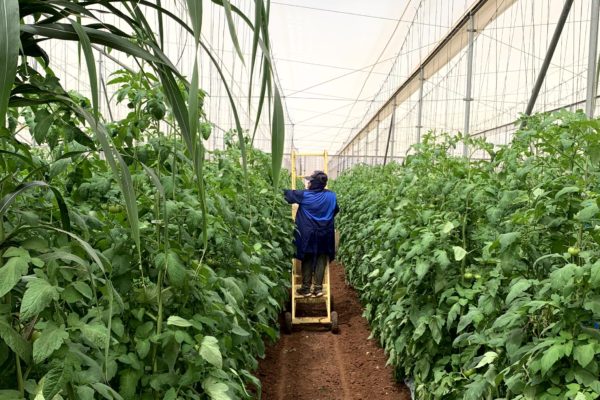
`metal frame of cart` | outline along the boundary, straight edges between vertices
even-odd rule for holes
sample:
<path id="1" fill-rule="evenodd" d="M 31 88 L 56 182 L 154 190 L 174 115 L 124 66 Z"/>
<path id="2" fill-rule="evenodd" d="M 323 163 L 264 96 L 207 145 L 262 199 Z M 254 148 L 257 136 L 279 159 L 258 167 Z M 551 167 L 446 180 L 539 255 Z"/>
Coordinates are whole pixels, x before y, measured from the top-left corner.
<path id="1" fill-rule="evenodd" d="M 294 325 L 321 325 L 329 327 L 333 333 L 339 332 L 337 312 L 333 310 L 334 306 L 331 292 L 329 264 L 327 264 L 324 275 L 323 288 L 324 293 L 322 297 L 304 297 L 296 294 L 296 290 L 300 288 L 302 280 L 301 267 L 301 261 L 296 259 L 292 259 L 291 290 L 291 311 L 285 311 L 285 331 L 290 334 Z M 320 153 L 297 153 L 292 150 L 291 157 L 291 188 L 295 191 L 297 174 L 296 167 L 296 157 L 300 156 L 323 157 L 324 165 L 323 171 L 328 174 L 328 155 L 327 151 Z M 317 304 L 325 302 L 326 308 L 326 314 L 321 316 L 299 317 L 296 314 L 298 304 Z M 295 219 L 298 206 L 293 204 L 292 209 L 292 218 Z"/>

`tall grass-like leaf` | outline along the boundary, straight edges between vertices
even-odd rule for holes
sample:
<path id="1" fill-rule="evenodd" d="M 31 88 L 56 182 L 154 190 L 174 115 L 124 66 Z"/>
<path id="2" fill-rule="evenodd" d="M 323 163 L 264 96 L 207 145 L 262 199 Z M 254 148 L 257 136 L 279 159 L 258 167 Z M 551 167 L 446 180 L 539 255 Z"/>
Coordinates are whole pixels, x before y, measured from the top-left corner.
<path id="1" fill-rule="evenodd" d="M 195 43 L 195 54 L 192 78 L 189 89 L 188 108 L 188 112 L 190 123 L 190 129 L 193 140 L 193 147 L 189 150 L 193 161 L 196 174 L 201 203 L 203 223 L 203 246 L 206 251 L 208 244 L 208 234 L 207 211 L 203 171 L 204 155 L 202 138 L 198 134 L 198 118 L 199 120 L 198 107 L 199 77 L 198 54 L 201 33 L 202 11 L 202 2 L 198 0 L 188 0 L 188 7 L 193 26 Z"/>
<path id="2" fill-rule="evenodd" d="M 195 54 L 195 60 L 193 69 L 192 78 L 189 89 L 188 108 L 189 123 L 190 129 L 190 133 L 192 137 L 192 145 L 195 149 L 195 147 L 201 139 L 198 139 L 198 121 L 199 117 L 198 108 L 198 93 L 199 89 L 198 74 L 199 76 L 197 54 Z M 193 157 L 195 153 L 191 152 L 191 156 Z"/>
<path id="3" fill-rule="evenodd" d="M 0 102 L 0 127 L 5 127 L 6 121 L 6 114 L 11 90 L 15 79 L 17 67 L 20 38 L 19 29 L 19 5 L 17 0 L 4 0 L 0 2 Z"/>
<path id="4" fill-rule="evenodd" d="M 190 150 L 192 142 L 189 133 L 189 119 L 183 98 L 175 81 L 167 69 L 158 65 L 157 70 L 166 96 L 176 120 L 181 128 L 183 138 Z M 211 62 L 217 70 L 228 95 L 233 114 L 240 143 L 240 148 L 242 155 L 242 162 L 245 181 L 247 181 L 247 162 L 246 149 L 244 143 L 243 132 L 236 105 L 228 85 L 226 78 L 218 61 L 204 43 L 200 42 L 200 45 L 210 58 Z M 186 23 L 174 14 L 165 9 L 159 10 L 176 22 L 187 31 L 191 34 L 195 36 L 194 30 L 189 28 Z M 256 29 L 248 18 L 238 9 L 229 3 L 230 10 L 237 14 L 252 30 Z M 263 40 L 259 39 L 258 43 L 268 59 L 270 60 L 268 49 Z M 146 0 L 141 0 L 138 4 L 157 9 L 157 5 Z M 260 28 L 264 35 L 267 30 L 265 17 Z M 223 0 L 213 0 L 214 3 L 225 7 Z M 270 69 L 267 78 L 270 85 Z M 268 8 L 264 15 L 268 15 Z M 266 41 L 268 44 L 268 35 Z"/>
<path id="5" fill-rule="evenodd" d="M 12 156 L 18 158 L 32 168 L 35 168 L 35 166 L 32 160 L 33 159 L 28 158 L 23 155 L 13 151 L 11 151 L 0 149 L 0 154 L 4 154 L 10 156 Z"/>
<path id="6" fill-rule="evenodd" d="M 160 42 L 160 46 L 161 50 L 164 50 L 164 24 L 162 12 L 163 7 L 162 6 L 162 1 L 160 0 L 156 0 L 157 1 L 158 17 L 158 25 Z"/>
<path id="7" fill-rule="evenodd" d="M 61 217 L 61 223 L 64 230 L 70 230 L 70 220 L 67 207 L 62 195 L 58 189 L 49 185 L 43 181 L 34 181 L 30 182 L 24 183 L 17 187 L 10 193 L 0 200 L 0 222 L 10 206 L 20 194 L 32 188 L 38 187 L 42 187 L 50 189 L 54 195 L 58 205 Z"/>
<path id="8" fill-rule="evenodd" d="M 81 25 L 75 21 L 70 21 L 79 38 L 79 43 L 85 58 L 88 71 L 92 100 L 92 104 L 94 113 L 94 117 L 97 121 L 99 117 L 98 108 L 99 99 L 98 88 L 98 83 L 96 66 L 90 40 L 87 34 Z"/>
<path id="9" fill-rule="evenodd" d="M 91 42 L 100 45 L 106 46 L 144 60 L 155 63 L 163 63 L 168 64 L 167 60 L 155 56 L 148 52 L 144 49 L 125 38 L 101 30 L 83 27 Z M 65 40 L 78 41 L 78 36 L 70 24 L 55 24 L 39 25 L 29 24 L 21 25 L 21 31 L 35 35 L 39 35 L 44 37 Z"/>
<path id="10" fill-rule="evenodd" d="M 201 45 L 215 66 L 218 73 L 221 78 L 230 102 L 238 135 L 242 160 L 242 164 L 244 173 L 244 178 L 246 184 L 248 180 L 247 163 L 246 145 L 245 147 L 243 132 L 236 105 L 230 89 L 225 76 L 217 61 L 205 44 L 201 42 Z"/>
<path id="11" fill-rule="evenodd" d="M 238 8 L 230 2 L 230 7 L 231 11 L 237 15 L 239 17 L 247 24 L 248 24 L 251 29 L 253 29 L 253 27 L 252 23 L 248 17 Z M 224 3 L 223 0 L 212 0 L 213 3 L 218 5 L 224 7 Z"/>
<path id="12" fill-rule="evenodd" d="M 270 85 L 269 64 L 266 60 L 263 67 L 263 71 L 261 83 L 261 90 L 260 92 L 256 118 L 251 143 L 253 144 L 260 120 L 261 116 L 267 89 Z M 269 94 L 271 91 L 269 89 Z"/>
<path id="13" fill-rule="evenodd" d="M 240 47 L 239 42 L 235 28 L 235 26 L 232 15 L 232 8 L 231 4 L 229 0 L 222 0 L 223 6 L 225 13 L 231 38 L 235 48 L 243 64 L 245 65 L 243 54 Z"/>
<path id="14" fill-rule="evenodd" d="M 150 178 L 153 183 L 156 187 L 158 191 L 159 195 L 162 200 L 166 200 L 164 187 L 161 182 L 154 170 L 143 163 L 138 161 L 141 165 Z"/>
<path id="15" fill-rule="evenodd" d="M 82 116 L 94 129 L 97 138 L 100 143 L 112 172 L 118 181 L 125 203 L 127 215 L 132 237 L 136 245 L 138 256 L 139 269 L 142 276 L 144 275 L 141 263 L 141 244 L 137 203 L 131 175 L 127 166 L 120 154 L 109 142 L 109 136 L 104 125 L 98 122 L 87 112 L 80 107 L 73 104 L 74 110 Z"/>
<path id="16" fill-rule="evenodd" d="M 272 130 L 271 147 L 273 184 L 275 188 L 278 186 L 280 172 L 282 163 L 285 138 L 285 123 L 282 103 L 278 88 L 275 84 L 274 97 L 274 104 L 272 124 Z"/>
<path id="17" fill-rule="evenodd" d="M 74 239 L 98 266 L 101 270 L 103 274 L 106 274 L 106 270 L 105 266 L 97 252 L 93 248 L 89 243 L 77 235 L 62 229 L 57 228 L 52 226 L 43 226 L 41 228 L 55 231 L 66 235 Z"/>
<path id="18" fill-rule="evenodd" d="M 200 40 L 202 19 L 203 10 L 202 7 L 202 0 L 188 0 L 187 3 L 191 21 L 193 29 L 193 33 L 195 41 L 196 46 Z"/>
<path id="19" fill-rule="evenodd" d="M 249 84 L 249 90 L 248 103 L 250 106 L 251 100 L 254 72 L 256 61 L 256 57 L 258 48 L 258 44 L 260 37 L 260 26 L 262 25 L 263 11 L 263 5 L 262 0 L 255 0 L 255 19 L 254 23 L 255 29 L 253 29 L 253 37 L 251 59 L 251 64 Z"/>
<path id="20" fill-rule="evenodd" d="M 197 177 L 198 188 L 200 196 L 203 221 L 203 246 L 206 251 L 208 244 L 208 230 L 206 197 L 205 193 L 203 169 L 204 161 L 204 146 L 203 139 L 198 134 L 198 92 L 199 88 L 198 77 L 198 62 L 196 56 L 189 93 L 189 98 L 188 102 L 189 106 L 190 124 L 193 136 L 195 138 L 192 156 Z"/>
<path id="21" fill-rule="evenodd" d="M 164 90 L 167 102 L 171 109 L 171 111 L 181 130 L 181 134 L 188 149 L 193 149 L 193 140 L 189 123 L 190 123 L 189 119 L 188 110 L 186 106 L 185 101 L 177 84 L 173 76 L 166 68 L 159 66 L 157 71 Z"/>

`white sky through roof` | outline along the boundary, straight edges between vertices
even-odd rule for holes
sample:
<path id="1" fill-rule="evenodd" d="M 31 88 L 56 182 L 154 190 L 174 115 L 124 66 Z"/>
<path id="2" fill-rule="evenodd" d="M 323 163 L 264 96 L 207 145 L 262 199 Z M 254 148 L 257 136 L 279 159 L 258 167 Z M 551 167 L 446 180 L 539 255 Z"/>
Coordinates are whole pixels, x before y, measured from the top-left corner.
<path id="1" fill-rule="evenodd" d="M 408 22 L 397 22 L 408 7 L 407 0 L 348 1 L 338 0 L 327 1 L 309 0 L 298 1 L 283 0 L 272 2 L 270 25 L 272 48 L 279 80 L 282 87 L 289 118 L 293 125 L 287 127 L 287 135 L 293 135 L 294 145 L 301 151 L 335 151 L 346 141 L 366 112 L 370 102 L 383 83 L 394 61 Z"/>
<path id="2" fill-rule="evenodd" d="M 467 44 L 455 56 L 441 50 L 438 58 L 446 63 L 436 74 L 424 81 L 422 102 L 417 90 L 396 106 L 394 136 L 390 134 L 391 119 L 384 116 L 378 124 L 366 124 L 405 81 L 465 14 L 475 0 L 272 0 L 269 30 L 277 81 L 283 95 L 287 121 L 285 152 L 290 152 L 292 142 L 300 152 L 326 151 L 335 155 L 362 129 L 361 135 L 342 151 L 355 162 L 380 162 L 384 153 L 401 157 L 417 142 L 418 131 L 442 130 L 455 133 L 464 129 Z M 472 85 L 471 130 L 473 134 L 484 132 L 495 143 L 505 143 L 510 137 L 508 130 L 525 107 L 565 0 L 494 0 L 487 3 L 500 8 L 504 2 L 512 5 L 475 36 Z M 223 148 L 225 134 L 235 128 L 233 113 L 220 69 L 231 92 L 243 129 L 252 134 L 259 104 L 260 78 L 256 74 L 250 84 L 252 33 L 245 22 L 234 14 L 233 20 L 245 63 L 237 56 L 222 7 L 205 1 L 202 38 L 216 61 L 216 67 L 204 51 L 200 52 L 200 85 L 207 94 L 204 105 L 207 118 L 216 127 L 207 145 L 208 149 Z M 577 108 L 585 100 L 591 0 L 581 0 L 574 3 L 534 110 L 541 111 L 566 106 Z M 51 66 L 66 88 L 91 96 L 85 63 L 79 63 L 77 46 L 74 42 L 52 40 L 42 43 L 51 56 Z M 167 20 L 165 27 L 165 52 L 186 77 L 190 76 L 194 58 L 193 41 L 181 26 Z M 108 81 L 113 72 L 125 66 L 138 69 L 134 61 L 117 51 L 101 52 L 101 47 L 95 54 L 98 72 Z M 123 119 L 130 110 L 114 101 L 115 84 L 101 91 L 101 110 L 103 115 Z M 271 150 L 270 120 L 265 106 L 253 144 L 266 152 Z M 185 0 L 163 2 L 176 16 L 188 21 Z M 233 0 L 234 4 L 253 21 L 254 0 Z M 129 33 L 132 28 L 119 23 L 109 13 L 102 17 Z M 157 20 L 152 10 L 145 10 L 151 21 Z M 422 122 L 418 122 L 419 103 L 422 107 Z M 248 100 L 250 85 L 253 96 Z"/>

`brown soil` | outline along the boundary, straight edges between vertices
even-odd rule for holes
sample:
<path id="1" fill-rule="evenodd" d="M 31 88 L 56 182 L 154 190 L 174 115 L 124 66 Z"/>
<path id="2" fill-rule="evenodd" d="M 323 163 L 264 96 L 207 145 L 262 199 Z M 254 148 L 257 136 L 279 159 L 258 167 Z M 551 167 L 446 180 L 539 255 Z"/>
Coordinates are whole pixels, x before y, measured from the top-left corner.
<path id="1" fill-rule="evenodd" d="M 282 334 L 281 339 L 267 349 L 266 357 L 260 364 L 257 374 L 262 383 L 263 389 L 262 400 L 357 400 L 361 399 L 378 400 L 410 400 L 410 394 L 405 386 L 394 381 L 392 369 L 386 366 L 386 357 L 383 351 L 374 340 L 369 340 L 370 331 L 366 320 L 362 318 L 362 307 L 354 290 L 345 284 L 343 267 L 334 262 L 331 267 L 331 282 L 335 305 L 335 309 L 339 315 L 340 334 L 335 335 L 328 331 L 319 330 L 295 329 L 291 335 Z"/>

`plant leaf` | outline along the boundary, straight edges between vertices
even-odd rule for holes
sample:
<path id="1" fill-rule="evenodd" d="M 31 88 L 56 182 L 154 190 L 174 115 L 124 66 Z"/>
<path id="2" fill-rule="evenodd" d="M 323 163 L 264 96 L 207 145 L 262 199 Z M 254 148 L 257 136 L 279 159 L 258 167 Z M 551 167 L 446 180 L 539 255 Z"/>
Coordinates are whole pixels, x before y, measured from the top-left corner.
<path id="1" fill-rule="evenodd" d="M 231 38 L 237 53 L 241 60 L 244 65 L 245 65 L 243 54 L 240 47 L 239 42 L 235 28 L 235 24 L 233 20 L 232 13 L 232 6 L 229 0 L 222 0 L 223 6 L 225 13 Z"/>
<path id="2" fill-rule="evenodd" d="M 167 325 L 171 325 L 181 327 L 189 327 L 193 325 L 187 320 L 178 316 L 173 316 L 169 317 L 167 321 Z"/>
<path id="3" fill-rule="evenodd" d="M 274 188 L 278 188 L 280 173 L 283 157 L 285 138 L 285 122 L 282 103 L 278 87 L 275 84 L 274 106 L 272 120 L 272 126 L 271 149 L 273 182 Z"/>
<path id="4" fill-rule="evenodd" d="M 484 354 L 479 362 L 475 367 L 476 368 L 480 368 L 486 365 L 493 363 L 498 356 L 498 354 L 497 353 L 493 351 L 489 351 Z"/>
<path id="5" fill-rule="evenodd" d="M 579 192 L 579 188 L 575 186 L 568 186 L 570 187 L 565 187 L 558 192 L 557 193 L 555 196 L 555 199 L 557 199 L 565 194 Z"/>
<path id="6" fill-rule="evenodd" d="M 63 386 L 68 379 L 69 374 L 66 368 L 60 366 L 51 369 L 44 377 L 44 383 L 42 392 L 45 399 L 52 399 L 62 390 Z"/>
<path id="7" fill-rule="evenodd" d="M 555 344 L 545 351 L 543 356 L 541 360 L 541 369 L 542 375 L 545 375 L 559 359 L 564 355 L 564 345 L 560 344 Z"/>
<path id="8" fill-rule="evenodd" d="M 94 113 L 94 117 L 97 121 L 99 117 L 98 109 L 99 107 L 98 81 L 97 76 L 96 66 L 93 53 L 89 36 L 87 34 L 81 25 L 75 21 L 70 21 L 79 39 L 79 43 L 84 54 L 88 71 L 89 81 L 91 91 L 92 103 Z"/>
<path id="9" fill-rule="evenodd" d="M 579 211 L 575 216 L 576 219 L 582 222 L 586 222 L 590 220 L 598 213 L 599 209 L 597 204 L 596 203 L 592 203 L 592 204 Z"/>
<path id="10" fill-rule="evenodd" d="M 12 192 L 3 197 L 0 203 L 0 220 L 2 218 L 12 203 L 20 194 L 31 188 L 40 187 L 50 188 L 55 196 L 60 212 L 63 229 L 70 230 L 70 220 L 66 204 L 60 192 L 55 188 L 42 181 L 33 181 L 21 184 L 15 188 Z"/>
<path id="11" fill-rule="evenodd" d="M 512 285 L 507 296 L 505 300 L 506 304 L 510 304 L 513 300 L 524 292 L 531 287 L 531 283 L 529 280 L 525 279 L 521 279 Z"/>
<path id="12" fill-rule="evenodd" d="M 25 361 L 27 362 L 31 361 L 32 349 L 31 343 L 27 342 L 18 332 L 14 330 L 10 324 L 3 319 L 0 319 L 0 337 L 12 351 Z"/>
<path id="13" fill-rule="evenodd" d="M 43 311 L 53 300 L 56 301 L 59 297 L 59 292 L 57 287 L 53 286 L 45 280 L 40 278 L 35 278 L 28 282 L 26 291 L 23 296 L 20 311 L 20 316 L 21 320 L 27 320 Z"/>
<path id="14" fill-rule="evenodd" d="M 33 129 L 33 134 L 36 144 L 42 144 L 46 138 L 48 131 L 52 125 L 54 121 L 54 115 L 49 112 L 45 109 L 41 109 L 35 113 L 35 125 Z"/>
<path id="15" fill-rule="evenodd" d="M 196 44 L 199 42 L 201 33 L 202 21 L 202 15 L 203 11 L 202 6 L 203 0 L 188 0 L 187 2 L 194 35 L 195 43 Z"/>
<path id="16" fill-rule="evenodd" d="M 464 259 L 464 258 L 467 254 L 467 251 L 461 247 L 459 246 L 453 246 L 454 256 L 454 257 L 456 261 L 460 261 Z"/>
<path id="17" fill-rule="evenodd" d="M 501 250 L 505 249 L 515 242 L 520 236 L 520 232 L 509 232 L 511 233 L 507 233 L 499 235 L 499 241 L 501 246 Z"/>
<path id="18" fill-rule="evenodd" d="M 595 355 L 594 344 L 589 343 L 584 345 L 576 346 L 574 350 L 574 355 L 573 353 L 575 359 L 581 366 L 585 368 L 593 359 Z"/>
<path id="19" fill-rule="evenodd" d="M 59 327 L 50 323 L 45 330 L 43 330 L 40 337 L 33 343 L 33 359 L 34 363 L 39 364 L 52 355 L 52 353 L 60 348 L 65 340 L 69 338 L 69 334 L 66 332 L 64 324 Z"/>
<path id="20" fill-rule="evenodd" d="M 83 27 L 91 42 L 111 48 L 150 62 L 165 64 L 166 60 L 158 58 L 128 39 L 112 33 L 86 27 Z M 20 26 L 21 31 L 34 35 L 38 35 L 44 37 L 66 40 L 78 41 L 80 39 L 70 24 L 24 24 Z"/>
<path id="21" fill-rule="evenodd" d="M 12 257 L 4 264 L 6 265 L 0 267 L 0 298 L 7 294 L 20 280 L 22 276 L 27 274 L 28 270 L 28 259 L 21 257 Z"/>
<path id="22" fill-rule="evenodd" d="M 0 128 L 6 127 L 6 116 L 11 90 L 15 80 L 18 61 L 20 42 L 20 35 L 19 31 L 20 27 L 19 4 L 18 0 L 4 0 L 0 2 L 0 58 L 2 61 L 0 64 Z"/>
<path id="23" fill-rule="evenodd" d="M 207 394 L 210 396 L 211 400 L 231 400 L 231 397 L 227 394 L 228 386 L 224 383 L 219 381 L 213 377 L 209 377 L 203 381 L 202 385 Z"/>
<path id="24" fill-rule="evenodd" d="M 222 368 L 222 356 L 220 350 L 218 341 L 215 337 L 211 336 L 205 336 L 202 341 L 200 348 L 200 354 L 204 360 L 216 367 L 220 369 Z"/>
<path id="25" fill-rule="evenodd" d="M 590 276 L 589 283 L 592 288 L 598 288 L 600 285 L 600 261 L 597 261 L 591 266 L 590 271 Z"/>

